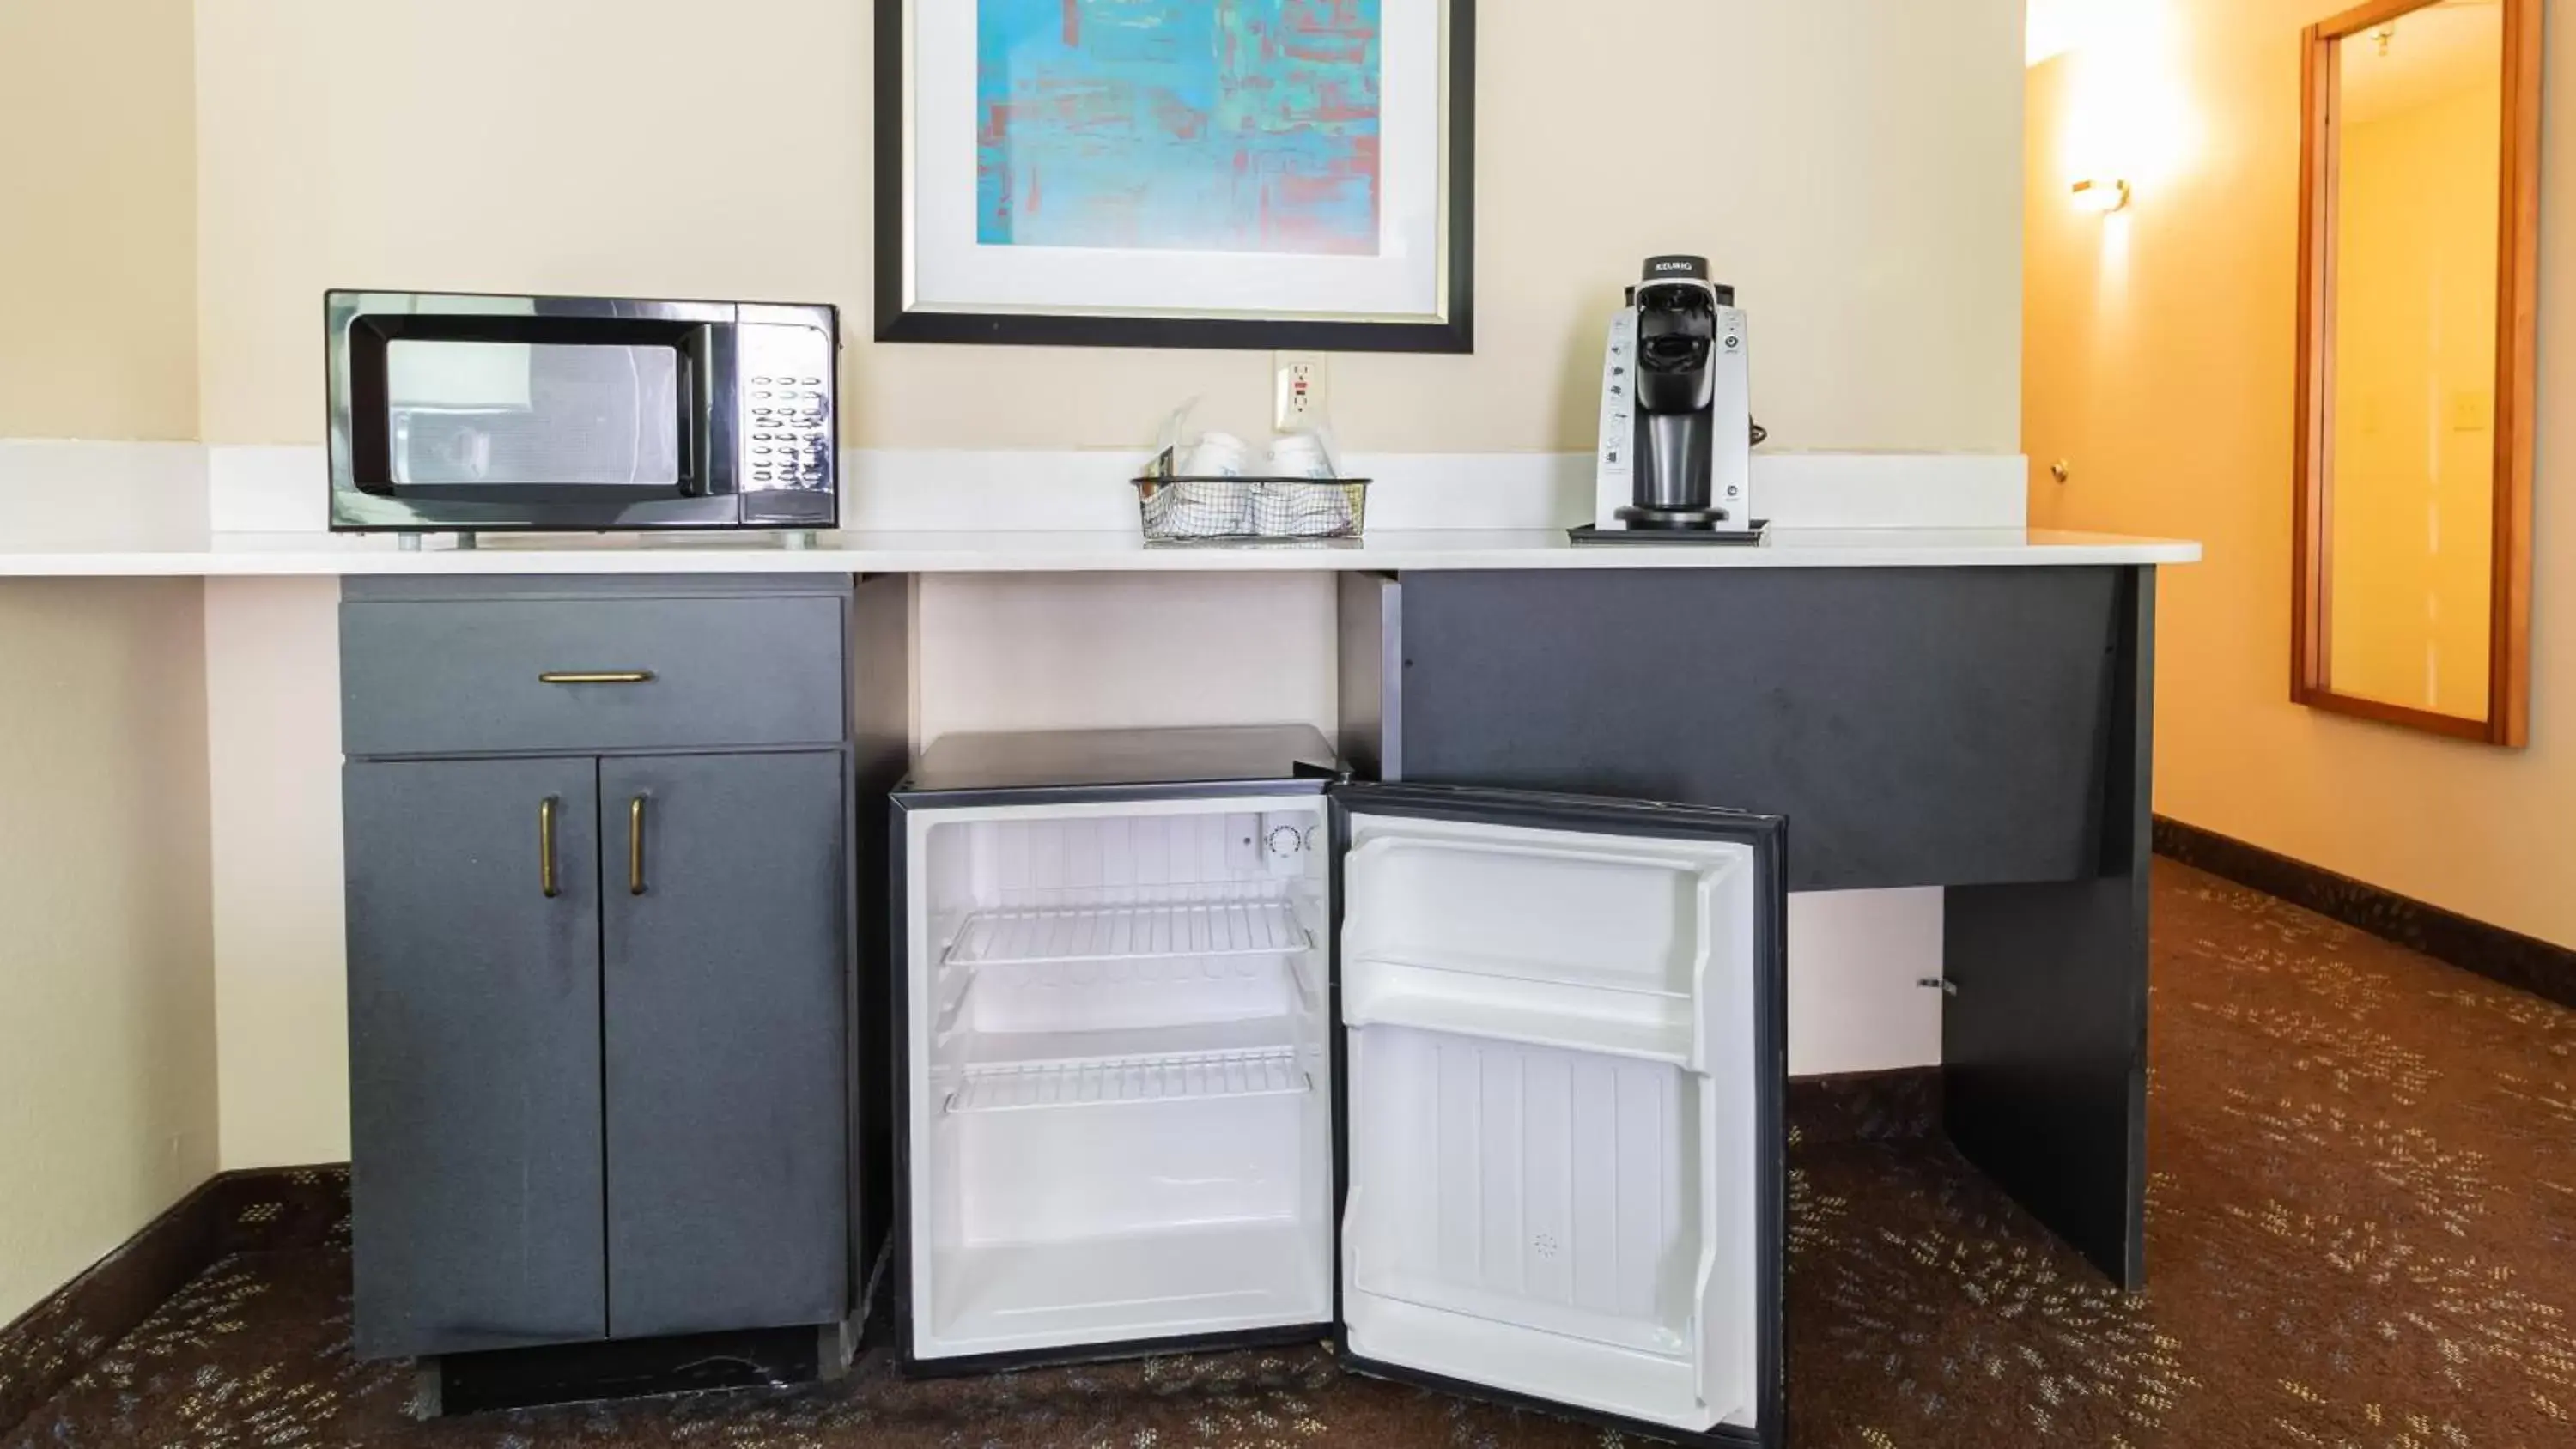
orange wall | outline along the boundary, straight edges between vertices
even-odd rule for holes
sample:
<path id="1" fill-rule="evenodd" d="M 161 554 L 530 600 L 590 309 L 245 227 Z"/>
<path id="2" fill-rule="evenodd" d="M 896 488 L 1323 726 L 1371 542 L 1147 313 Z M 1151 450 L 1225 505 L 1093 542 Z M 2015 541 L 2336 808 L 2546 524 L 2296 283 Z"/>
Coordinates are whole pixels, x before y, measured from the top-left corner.
<path id="1" fill-rule="evenodd" d="M 2164 571 L 2159 600 L 2156 805 L 2161 812 L 2497 924 L 2576 946 L 2576 590 L 2558 561 L 2576 559 L 2576 442 L 2553 425 L 2576 416 L 2576 98 L 2576 23 L 2550 26 L 2546 68 L 2552 80 L 2544 134 L 2532 742 L 2521 752 L 2457 742 L 2300 708 L 2289 703 L 2290 554 L 2299 111 L 2299 28 L 2343 7 L 2338 0 L 2172 0 L 2176 27 L 2168 54 L 2068 55 L 2033 68 L 2027 79 L 2024 442 L 2034 461 L 2033 524 L 2186 536 L 2205 542 L 2204 563 Z M 2066 183 L 2086 170 L 2087 97 L 2111 65 L 2130 68 L 2126 83 L 2157 98 L 2172 135 L 2145 138 L 2132 208 L 2108 218 L 2075 212 Z M 2073 481 L 2053 484 L 2044 465 L 2067 459 Z"/>

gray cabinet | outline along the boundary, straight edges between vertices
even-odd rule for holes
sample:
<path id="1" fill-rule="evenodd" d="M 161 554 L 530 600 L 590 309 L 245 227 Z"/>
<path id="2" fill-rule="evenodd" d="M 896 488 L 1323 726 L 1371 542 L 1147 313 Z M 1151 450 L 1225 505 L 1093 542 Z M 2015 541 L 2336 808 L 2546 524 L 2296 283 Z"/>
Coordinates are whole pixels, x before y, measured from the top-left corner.
<path id="1" fill-rule="evenodd" d="M 858 800 L 894 768 L 896 706 L 852 687 L 852 639 L 893 635 L 905 595 L 835 579 L 509 579 L 351 579 L 342 607 L 357 1348 L 374 1359 L 845 1323 L 872 1239 L 853 1244 L 857 1088 L 853 1004 Z"/>
<path id="2" fill-rule="evenodd" d="M 612 843 L 604 892 L 607 1245 L 610 1335 L 632 1337 L 831 1320 L 842 1313 L 848 1242 L 846 897 L 849 891 L 841 752 L 612 758 L 599 767 L 604 836 Z"/>
<path id="3" fill-rule="evenodd" d="M 355 1217 L 365 1225 L 354 1261 L 357 1348 L 364 1357 L 391 1357 L 598 1338 L 607 1324 L 603 1222 L 600 933 L 595 762 L 582 758 L 351 763 L 344 773 Z"/>

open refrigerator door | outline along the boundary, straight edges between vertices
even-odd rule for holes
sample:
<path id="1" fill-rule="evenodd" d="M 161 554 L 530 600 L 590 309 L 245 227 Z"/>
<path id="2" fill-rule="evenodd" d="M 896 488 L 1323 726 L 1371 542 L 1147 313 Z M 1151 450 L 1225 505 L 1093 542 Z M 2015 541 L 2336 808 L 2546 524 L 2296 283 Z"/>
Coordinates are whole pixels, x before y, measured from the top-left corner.
<path id="1" fill-rule="evenodd" d="M 1344 1342 L 1355 1363 L 1686 1433 L 1758 1439 L 1764 1413 L 1765 1203 L 1778 1181 L 1761 1128 L 1779 1058 L 1763 1024 L 1776 982 L 1776 822 L 1734 814 L 1427 787 L 1346 786 L 1340 971 L 1348 1120 L 1341 1248 Z"/>

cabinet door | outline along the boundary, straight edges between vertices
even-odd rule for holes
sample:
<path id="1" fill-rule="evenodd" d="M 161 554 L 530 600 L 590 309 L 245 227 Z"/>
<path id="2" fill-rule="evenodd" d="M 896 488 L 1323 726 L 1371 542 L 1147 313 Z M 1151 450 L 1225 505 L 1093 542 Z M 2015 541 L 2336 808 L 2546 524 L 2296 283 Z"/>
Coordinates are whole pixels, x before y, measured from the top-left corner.
<path id="1" fill-rule="evenodd" d="M 830 752 L 613 758 L 602 762 L 605 1032 L 610 1332 L 615 1338 L 835 1321 L 848 1305 L 849 877 L 843 754 Z"/>
<path id="2" fill-rule="evenodd" d="M 1780 1422 L 1784 894 L 1778 819 L 1638 802 L 1401 785 L 1336 789 L 1342 912 L 1338 949 L 1345 1120 L 1341 1257 L 1344 1352 L 1363 1368 L 1722 1442 L 1769 1442 Z"/>
<path id="3" fill-rule="evenodd" d="M 596 764 L 583 759 L 350 763 L 344 773 L 353 1180 L 356 1347 L 363 1358 L 385 1358 L 599 1339 L 606 1329 L 603 1232 Z"/>

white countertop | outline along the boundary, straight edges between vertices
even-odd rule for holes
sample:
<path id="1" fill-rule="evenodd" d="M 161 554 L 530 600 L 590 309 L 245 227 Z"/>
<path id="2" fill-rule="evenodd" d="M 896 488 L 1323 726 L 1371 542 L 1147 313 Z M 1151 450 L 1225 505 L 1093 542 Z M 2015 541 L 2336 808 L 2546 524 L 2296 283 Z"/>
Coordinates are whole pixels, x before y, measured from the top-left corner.
<path id="1" fill-rule="evenodd" d="M 458 550 L 449 535 L 433 535 L 419 551 L 401 551 L 392 536 L 309 533 L 225 534 L 155 538 L 78 537 L 0 542 L 0 577 L 234 577 L 381 574 L 925 573 L 1360 571 L 1568 568 L 1958 567 L 2180 564 L 2198 561 L 2201 547 L 2188 541 L 2045 530 L 1924 528 L 1774 528 L 1762 545 L 1572 546 L 1561 529 L 1375 531 L 1361 542 L 1244 548 L 1146 547 L 1133 532 L 847 532 L 822 534 L 813 548 L 791 551 L 768 535 L 734 541 L 719 536 L 573 535 L 487 537 L 478 549 Z"/>

